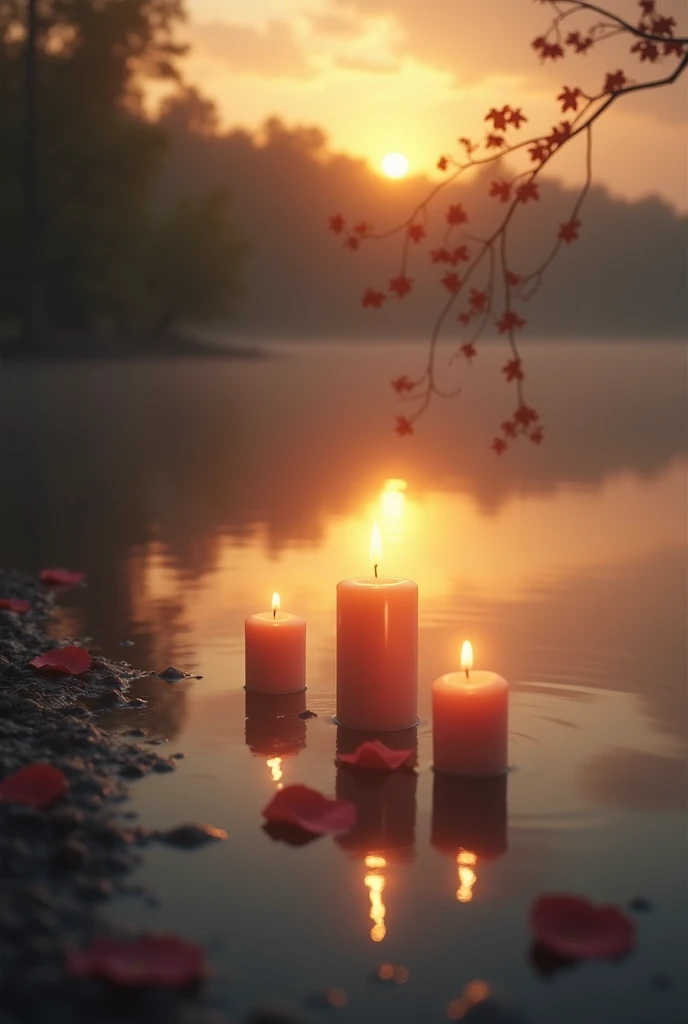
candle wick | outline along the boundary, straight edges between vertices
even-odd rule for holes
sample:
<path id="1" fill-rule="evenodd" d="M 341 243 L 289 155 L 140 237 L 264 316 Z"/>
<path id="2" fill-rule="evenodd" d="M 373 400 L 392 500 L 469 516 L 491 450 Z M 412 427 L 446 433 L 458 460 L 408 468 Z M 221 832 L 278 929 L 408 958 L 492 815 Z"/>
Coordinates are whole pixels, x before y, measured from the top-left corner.
<path id="1" fill-rule="evenodd" d="M 378 575 L 378 566 L 376 563 L 374 566 L 374 573 L 376 579 Z"/>
<path id="2" fill-rule="evenodd" d="M 469 670 L 467 667 L 465 670 L 465 674 L 467 679 L 469 678 Z"/>
<path id="3" fill-rule="evenodd" d="M 273 608 L 273 619 L 276 619 L 276 613 L 277 609 L 275 608 Z"/>

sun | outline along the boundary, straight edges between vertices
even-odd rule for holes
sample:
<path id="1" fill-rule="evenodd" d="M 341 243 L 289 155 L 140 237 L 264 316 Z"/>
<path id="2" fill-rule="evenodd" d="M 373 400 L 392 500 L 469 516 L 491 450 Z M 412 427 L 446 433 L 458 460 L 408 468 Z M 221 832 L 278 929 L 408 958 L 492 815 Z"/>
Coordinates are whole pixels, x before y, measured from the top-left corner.
<path id="1" fill-rule="evenodd" d="M 409 162 L 406 156 L 397 152 L 390 152 L 385 155 L 381 162 L 382 170 L 387 177 L 396 179 L 404 177 L 407 173 L 409 169 Z"/>

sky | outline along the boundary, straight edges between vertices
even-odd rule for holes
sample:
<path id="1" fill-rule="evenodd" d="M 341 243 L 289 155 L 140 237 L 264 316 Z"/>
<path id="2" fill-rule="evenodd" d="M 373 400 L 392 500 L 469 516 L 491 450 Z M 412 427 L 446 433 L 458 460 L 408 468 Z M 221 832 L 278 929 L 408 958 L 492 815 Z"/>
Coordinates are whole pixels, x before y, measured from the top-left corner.
<path id="1" fill-rule="evenodd" d="M 268 116 L 277 114 L 289 124 L 317 124 L 327 132 L 332 149 L 362 157 L 378 168 L 385 153 L 396 150 L 408 156 L 411 173 L 433 173 L 439 154 L 455 152 L 457 136 L 482 137 L 486 110 L 506 103 L 522 107 L 530 122 L 528 128 L 547 130 L 562 118 L 556 97 L 563 85 L 598 90 L 606 71 L 625 70 L 632 78 L 665 73 L 671 65 L 641 65 L 628 52 L 628 42 L 611 41 L 590 54 L 543 67 L 529 44 L 547 25 L 547 10 L 528 0 L 313 0 L 186 0 L 189 19 L 185 32 L 192 48 L 186 62 L 186 77 L 216 101 L 224 126 L 257 130 Z M 683 211 L 688 207 L 688 98 L 684 82 L 621 102 L 604 118 L 595 140 L 595 181 L 608 186 L 615 195 L 633 200 L 657 193 Z M 583 149 L 572 145 L 556 163 L 556 171 L 568 185 L 581 182 L 583 166 Z M 673 15 L 688 36 L 688 18 L 684 0 L 660 0 L 661 14 Z M 636 0 L 609 0 L 613 10 L 633 21 L 637 20 Z M 586 30 L 591 20 L 583 18 L 577 26 Z"/>

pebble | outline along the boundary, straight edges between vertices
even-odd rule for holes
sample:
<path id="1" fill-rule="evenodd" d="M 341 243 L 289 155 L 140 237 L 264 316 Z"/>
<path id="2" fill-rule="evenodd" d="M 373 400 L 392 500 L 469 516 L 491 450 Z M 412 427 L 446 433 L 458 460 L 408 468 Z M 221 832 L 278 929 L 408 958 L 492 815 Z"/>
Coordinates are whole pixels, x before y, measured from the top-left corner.
<path id="1" fill-rule="evenodd" d="M 57 835 L 65 835 L 81 827 L 84 822 L 84 816 L 82 812 L 75 807 L 67 806 L 54 810 L 50 817 L 50 822 L 54 830 Z"/>
<path id="2" fill-rule="evenodd" d="M 148 730 L 140 727 L 136 727 L 125 731 L 123 735 L 126 737 L 131 737 L 142 738 L 148 735 Z"/>
<path id="3" fill-rule="evenodd" d="M 307 709 L 297 714 L 299 719 L 305 720 L 318 717 L 317 713 Z"/>
<path id="4" fill-rule="evenodd" d="M 221 841 L 227 839 L 227 832 L 216 827 L 204 824 L 193 823 L 178 826 L 166 832 L 160 834 L 158 838 L 162 841 L 174 846 L 189 849 L 193 849 L 214 841 Z"/>
<path id="5" fill-rule="evenodd" d="M 145 774 L 144 770 L 138 763 L 132 762 L 125 765 L 120 769 L 120 774 L 128 778 L 142 778 Z"/>
<path id="6" fill-rule="evenodd" d="M 81 866 L 89 860 L 90 856 L 90 852 L 87 846 L 82 842 L 76 839 L 66 839 L 59 846 L 56 853 L 56 859 L 58 863 L 67 868 L 76 868 Z"/>
<path id="7" fill-rule="evenodd" d="M 173 666 L 169 666 L 168 668 L 158 674 L 159 678 L 169 682 L 176 682 L 188 677 L 186 673 Z"/>

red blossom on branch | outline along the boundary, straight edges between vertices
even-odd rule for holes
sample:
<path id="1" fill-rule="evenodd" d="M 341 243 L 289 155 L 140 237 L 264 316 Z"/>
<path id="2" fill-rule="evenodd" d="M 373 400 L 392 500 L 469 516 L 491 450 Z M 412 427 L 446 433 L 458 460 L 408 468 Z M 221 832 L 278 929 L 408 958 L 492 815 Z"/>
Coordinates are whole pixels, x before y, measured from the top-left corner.
<path id="1" fill-rule="evenodd" d="M 442 233 L 427 248 L 432 264 L 463 265 L 461 277 L 449 269 L 439 281 L 446 291 L 432 333 L 425 372 L 412 381 L 404 375 L 391 383 L 398 395 L 418 401 L 413 415 L 396 417 L 395 431 L 402 437 L 412 432 L 415 419 L 427 408 L 434 396 L 448 397 L 461 391 L 461 385 L 448 389 L 439 385 L 438 340 L 449 323 L 471 328 L 472 335 L 457 351 L 469 364 L 476 354 L 475 341 L 494 324 L 509 347 L 509 356 L 502 370 L 505 380 L 516 384 L 518 406 L 512 417 L 504 421 L 491 447 L 499 455 L 508 447 L 503 437 L 515 440 L 522 436 L 539 445 L 545 436 L 537 413 L 524 399 L 525 372 L 516 337 L 526 323 L 513 306 L 534 296 L 559 250 L 580 238 L 581 210 L 592 183 L 591 143 L 594 125 L 609 108 L 628 94 L 673 83 L 688 66 L 688 36 L 676 32 L 676 20 L 658 13 L 654 0 L 639 0 L 642 16 L 637 26 L 587 0 L 539 0 L 551 13 L 550 25 L 531 44 L 542 62 L 583 55 L 616 35 L 627 38 L 631 55 L 642 65 L 673 61 L 664 74 L 645 70 L 643 80 L 635 83 L 623 69 L 606 72 L 600 92 L 566 84 L 555 94 L 559 111 L 571 118 L 557 122 L 547 134 L 540 130 L 519 144 L 510 140 L 527 120 L 520 107 L 493 105 L 483 118 L 489 127 L 482 146 L 463 135 L 457 139 L 463 153 L 457 158 L 442 155 L 436 164 L 440 171 L 452 170 L 398 227 L 374 236 L 366 220 L 356 226 L 345 243 L 356 249 L 360 241 L 402 233 L 403 241 L 400 270 L 390 280 L 388 292 L 404 298 L 411 289 L 410 263 L 415 249 L 408 242 L 421 245 L 432 231 L 430 211 L 436 196 L 466 172 L 480 165 L 498 164 L 505 155 L 521 160 L 521 169 L 490 181 L 489 195 L 501 202 L 491 205 L 496 212 L 496 227 L 462 233 L 471 242 L 450 247 L 451 232 L 469 222 L 469 213 L 461 202 L 444 205 Z M 516 273 L 509 269 L 511 222 L 531 214 L 520 209 L 540 199 L 540 175 L 561 150 L 578 137 L 585 145 L 585 181 L 573 206 L 555 221 L 551 247 L 538 266 Z M 362 306 L 380 309 L 387 296 L 370 287 L 363 293 Z M 330 228 L 336 235 L 345 230 L 345 218 L 339 213 L 330 219 Z M 572 19 L 590 15 L 592 24 L 576 24 Z M 457 302 L 465 288 L 468 295 L 457 311 Z"/>

